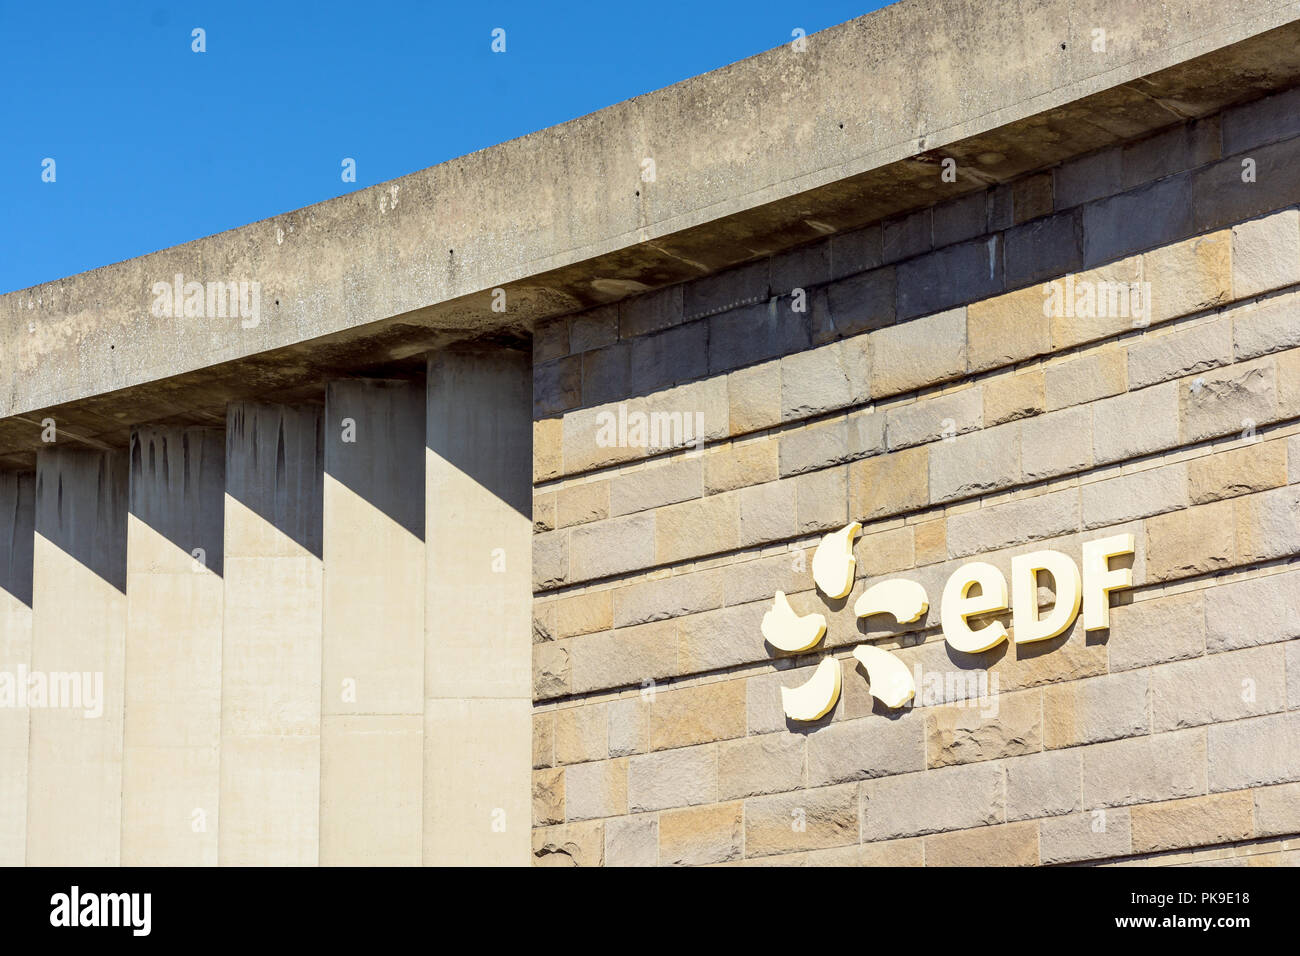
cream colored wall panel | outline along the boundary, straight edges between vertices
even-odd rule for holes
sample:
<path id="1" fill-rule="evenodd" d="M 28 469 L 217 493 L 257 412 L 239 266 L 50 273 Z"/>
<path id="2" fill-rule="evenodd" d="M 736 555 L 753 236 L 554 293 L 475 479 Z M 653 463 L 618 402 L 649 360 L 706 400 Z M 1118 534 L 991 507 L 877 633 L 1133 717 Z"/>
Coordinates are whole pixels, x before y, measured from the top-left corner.
<path id="1" fill-rule="evenodd" d="M 227 491 L 225 499 L 225 603 L 223 659 L 220 862 L 224 865 L 314 865 L 318 860 L 320 768 L 321 661 L 323 567 L 321 559 L 323 455 L 320 406 L 290 406 L 256 403 L 233 403 L 227 415 Z"/>
<path id="2" fill-rule="evenodd" d="M 0 866 L 23 865 L 26 855 L 27 797 L 29 718 L 25 695 L 19 689 L 28 675 L 31 662 L 32 616 L 32 552 L 34 541 L 34 500 L 35 476 L 31 473 L 0 472 L 0 679 L 6 682 L 6 693 L 13 696 L 0 703 Z"/>
<path id="3" fill-rule="evenodd" d="M 427 702 L 424 741 L 425 782 L 424 803 L 424 864 L 429 865 L 528 865 L 530 860 L 532 731 L 532 704 L 527 699 L 432 699 Z"/>
<path id="4" fill-rule="evenodd" d="M 423 715 L 381 715 L 373 716 L 324 716 L 321 741 L 321 769 L 320 864 L 325 865 L 396 865 L 415 866 L 421 864 L 421 832 L 423 776 Z"/>
<path id="5" fill-rule="evenodd" d="M 220 864 L 237 866 L 310 866 L 318 863 L 320 774 L 320 736 L 277 734 L 264 736 L 236 735 L 223 738 L 220 769 L 222 790 L 220 838 Z"/>
<path id="6" fill-rule="evenodd" d="M 132 433 L 127 565 L 127 618 L 122 840 L 123 865 L 215 865 L 217 860 L 220 781 L 219 768 L 223 610 L 223 511 L 225 480 L 225 442 L 222 430 L 203 428 L 143 427 Z"/>
<path id="7" fill-rule="evenodd" d="M 126 455 L 52 449 L 38 454 L 33 575 L 32 671 L 97 674 L 103 691 L 98 716 L 87 716 L 85 708 L 33 708 L 30 715 L 27 864 L 31 865 L 116 865 L 120 859 L 121 837 L 124 657 L 127 607 L 125 590 L 127 486 Z"/>

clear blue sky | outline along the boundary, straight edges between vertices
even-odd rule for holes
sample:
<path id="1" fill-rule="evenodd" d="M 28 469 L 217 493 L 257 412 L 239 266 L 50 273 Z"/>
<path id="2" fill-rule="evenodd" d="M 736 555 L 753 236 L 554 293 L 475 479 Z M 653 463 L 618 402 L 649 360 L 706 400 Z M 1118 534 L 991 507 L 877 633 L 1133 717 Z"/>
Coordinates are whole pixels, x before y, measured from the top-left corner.
<path id="1" fill-rule="evenodd" d="M 602 2 L 342 2 L 77 0 L 61 4 L 0 0 L 0 292 L 23 288 L 242 225 L 395 177 L 543 128 L 788 42 L 796 26 L 810 34 L 884 5 L 880 0 L 754 0 Z M 356 159 L 356 184 L 340 180 L 343 158 Z M 193 53 L 191 30 L 206 30 L 206 53 Z M 506 53 L 493 54 L 491 32 L 506 30 Z M 44 159 L 54 159 L 55 182 L 42 182 Z"/>

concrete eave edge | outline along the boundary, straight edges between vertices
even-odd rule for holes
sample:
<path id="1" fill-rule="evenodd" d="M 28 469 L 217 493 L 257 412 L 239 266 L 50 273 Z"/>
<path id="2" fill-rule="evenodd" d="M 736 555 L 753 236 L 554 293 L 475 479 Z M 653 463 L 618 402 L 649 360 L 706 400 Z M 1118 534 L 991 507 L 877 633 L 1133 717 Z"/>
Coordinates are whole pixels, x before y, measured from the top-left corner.
<path id="1" fill-rule="evenodd" d="M 1110 92 L 1109 106 L 1134 99 L 1168 123 L 1180 121 L 1179 106 L 1125 85 L 1300 20 L 1300 2 L 1181 0 L 1159 4 L 1130 0 L 908 0 L 809 37 L 806 53 L 788 45 L 545 130 L 376 186 L 220 234 L 0 297 L 0 420 L 112 393 L 123 403 L 148 383 L 193 375 L 196 388 L 212 377 L 205 371 L 272 353 L 299 365 L 299 377 L 348 362 L 398 359 L 434 345 L 473 337 L 526 335 L 534 321 L 698 275 L 862 223 L 862 191 L 908 160 Z M 152 286 L 179 273 L 194 281 L 251 280 L 262 284 L 262 321 L 252 329 L 231 320 L 178 320 L 151 315 Z M 1063 146 L 1045 136 L 1040 157 L 1031 144 L 1002 168 L 973 172 L 951 193 L 910 196 L 893 204 L 925 205 L 1099 145 L 1098 133 L 1118 139 L 1127 131 L 1097 116 L 1092 138 Z M 1262 69 L 1240 84 L 1256 93 L 1296 81 L 1286 69 Z M 509 307 L 503 315 L 490 308 L 493 288 L 507 288 Z M 1107 51 L 1092 51 L 1093 29 L 1106 30 Z M 645 158 L 655 160 L 655 181 L 641 180 Z M 1131 119 L 1127 135 L 1156 121 Z M 818 197 L 855 180 L 858 188 Z"/>

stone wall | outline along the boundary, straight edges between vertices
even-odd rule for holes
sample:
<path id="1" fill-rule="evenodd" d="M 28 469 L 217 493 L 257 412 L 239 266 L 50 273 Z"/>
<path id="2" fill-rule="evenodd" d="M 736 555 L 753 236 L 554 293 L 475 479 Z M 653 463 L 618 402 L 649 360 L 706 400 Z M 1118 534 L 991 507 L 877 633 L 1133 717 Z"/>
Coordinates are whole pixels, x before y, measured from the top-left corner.
<path id="1" fill-rule="evenodd" d="M 1300 90 L 1292 90 L 915 213 L 539 327 L 534 341 L 534 862 L 585 864 L 1186 862 L 1186 852 L 1275 861 L 1294 851 L 1300 827 L 1300 642 L 1300 397 Z M 1081 543 L 1124 531 L 1135 535 L 1132 589 L 1116 594 L 1109 629 L 968 655 L 949 649 L 937 624 L 943 583 L 956 567 L 977 558 L 1007 570 L 1014 555 L 1050 547 L 1079 558 Z M 874 701 L 850 648 L 869 639 L 945 685 L 941 696 L 892 712 Z M 1148 314 L 1092 319 L 1045 308 L 1045 281 L 1148 283 Z M 825 642 L 804 655 L 775 655 L 758 630 L 776 589 L 829 620 Z M 860 520 L 855 587 L 848 600 L 828 601 L 813 588 L 809 566 L 821 534 Z M 918 623 L 900 627 L 853 617 L 852 598 L 889 575 L 924 583 L 932 606 Z M 785 720 L 778 687 L 801 684 L 825 653 L 845 660 L 842 696 L 828 717 L 807 726 Z M 641 413 L 700 427 L 703 439 L 678 448 L 642 448 L 634 426 Z M 989 698 L 972 701 L 969 675 L 988 680 Z"/>

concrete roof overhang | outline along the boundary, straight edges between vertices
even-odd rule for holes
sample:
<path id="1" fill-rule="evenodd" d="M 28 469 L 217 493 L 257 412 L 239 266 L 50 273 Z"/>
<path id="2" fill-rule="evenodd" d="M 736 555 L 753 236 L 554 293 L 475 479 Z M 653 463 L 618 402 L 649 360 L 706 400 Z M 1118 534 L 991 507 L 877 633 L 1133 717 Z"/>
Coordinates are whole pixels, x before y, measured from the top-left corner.
<path id="1" fill-rule="evenodd" d="M 502 346 L 525 343 L 535 322 L 681 281 L 940 201 L 1300 83 L 1300 2 L 1196 0 L 906 0 L 810 37 L 806 53 L 780 48 L 545 130 L 374 187 L 189 243 L 0 297 L 0 466 L 30 468 L 46 416 L 58 421 L 61 440 L 124 448 L 131 425 L 146 422 L 221 422 L 226 402 L 237 398 L 311 399 L 327 376 L 412 362 L 429 349 L 469 342 Z M 173 319 L 154 316 L 152 287 L 180 273 L 189 281 L 251 280 L 261 283 L 261 321 L 252 329 L 233 319 Z M 945 156 L 958 160 L 958 181 L 945 184 L 934 170 Z M 507 311 L 493 312 L 491 291 L 505 288 Z M 1107 30 L 1106 52 L 1092 51 L 1093 29 Z M 655 160 L 655 181 L 641 180 L 645 158 Z"/>

